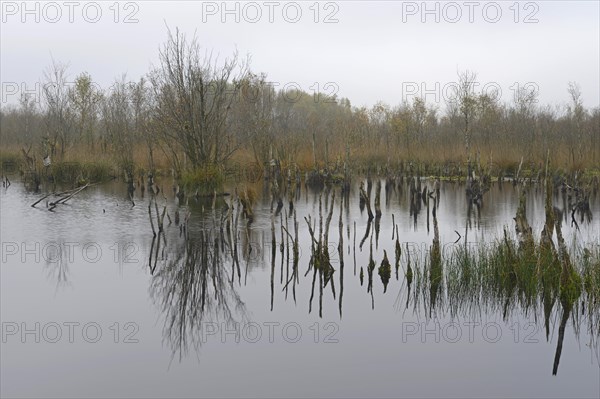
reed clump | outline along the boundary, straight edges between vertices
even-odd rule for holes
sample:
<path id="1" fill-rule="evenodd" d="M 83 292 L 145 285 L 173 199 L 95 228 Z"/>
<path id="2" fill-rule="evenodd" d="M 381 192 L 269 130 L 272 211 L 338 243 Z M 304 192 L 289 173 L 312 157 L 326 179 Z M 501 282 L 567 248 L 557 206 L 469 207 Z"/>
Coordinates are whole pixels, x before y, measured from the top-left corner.
<path id="1" fill-rule="evenodd" d="M 21 168 L 22 158 L 18 153 L 4 150 L 0 152 L 0 172 L 4 175 L 15 173 L 17 171 Z"/>
<path id="2" fill-rule="evenodd" d="M 108 162 L 104 161 L 83 163 L 74 161 L 54 162 L 46 172 L 47 177 L 57 183 L 74 184 L 80 184 L 84 183 L 105 181 L 115 177 L 117 173 L 116 168 Z"/>
<path id="3" fill-rule="evenodd" d="M 222 189 L 225 178 L 224 170 L 216 165 L 211 164 L 189 171 L 183 172 L 180 181 L 180 185 L 188 192 L 195 192 L 201 195 L 207 194 L 211 194 Z"/>

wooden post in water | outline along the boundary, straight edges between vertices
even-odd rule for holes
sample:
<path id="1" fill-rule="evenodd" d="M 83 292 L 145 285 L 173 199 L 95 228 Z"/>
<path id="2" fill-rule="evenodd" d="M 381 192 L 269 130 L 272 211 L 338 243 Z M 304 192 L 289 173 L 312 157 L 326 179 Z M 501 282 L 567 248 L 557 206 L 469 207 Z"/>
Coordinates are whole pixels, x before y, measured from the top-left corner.
<path id="1" fill-rule="evenodd" d="M 381 194 L 381 181 L 382 180 L 378 179 L 376 185 L 375 202 L 374 204 L 375 208 L 375 212 L 376 218 L 380 218 L 382 214 L 381 209 L 381 202 L 380 198 Z"/>
<path id="2" fill-rule="evenodd" d="M 360 190 L 360 197 L 365 204 L 366 205 L 369 219 L 369 221 L 372 220 L 374 216 L 372 211 L 371 208 L 369 195 L 365 191 L 363 183 L 361 181 Z"/>

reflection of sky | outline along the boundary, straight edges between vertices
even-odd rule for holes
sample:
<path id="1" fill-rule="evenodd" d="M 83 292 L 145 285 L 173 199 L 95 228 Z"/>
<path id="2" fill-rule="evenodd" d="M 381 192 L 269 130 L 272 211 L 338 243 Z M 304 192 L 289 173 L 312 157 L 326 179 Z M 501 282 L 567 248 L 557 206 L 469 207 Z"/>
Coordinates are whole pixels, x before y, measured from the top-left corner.
<path id="1" fill-rule="evenodd" d="M 176 358 L 169 369 L 170 347 L 163 339 L 163 321 L 160 309 L 152 304 L 147 259 L 151 238 L 146 199 L 135 198 L 136 206 L 132 209 L 123 186 L 118 184 L 89 188 L 52 213 L 28 206 L 40 196 L 25 193 L 17 182 L 0 194 L 2 242 L 67 242 L 97 242 L 104 252 L 97 263 L 86 262 L 78 249 L 69 270 L 70 285 L 58 291 L 46 272 L 49 266 L 28 256 L 23 264 L 18 256 L 2 264 L 0 283 L 2 321 L 47 322 L 97 322 L 102 326 L 104 337 L 96 344 L 87 344 L 80 338 L 70 345 L 65 338 L 56 344 L 10 341 L 2 346 L 2 395 L 105 396 L 241 396 L 446 396 L 453 392 L 461 396 L 564 396 L 576 393 L 597 398 L 597 362 L 590 363 L 589 337 L 583 329 L 578 343 L 569 322 L 558 377 L 551 376 L 559 320 L 555 318 L 549 344 L 540 326 L 533 336 L 539 343 L 524 343 L 525 323 L 534 319 L 515 314 L 505 323 L 498 314 L 483 314 L 480 323 L 493 322 L 498 324 L 503 337 L 496 343 L 486 342 L 479 327 L 471 344 L 466 335 L 455 344 L 435 343 L 435 335 L 426 335 L 424 345 L 420 334 L 402 339 L 403 323 L 425 323 L 425 313 L 403 308 L 407 286 L 393 276 L 385 296 L 376 269 L 374 273 L 374 312 L 371 308 L 371 297 L 354 274 L 353 249 L 347 250 L 354 236 L 353 221 L 357 220 L 357 246 L 365 232 L 366 214 L 359 215 L 357 189 L 352 192 L 349 216 L 344 215 L 344 272 L 343 317 L 339 317 L 340 271 L 338 255 L 332 256 L 337 297 L 334 301 L 329 286 L 324 290 L 323 319 L 318 318 L 318 292 L 314 300 L 312 314 L 308 314 L 311 275 L 306 276 L 309 243 L 303 216 L 318 211 L 318 203 L 303 193 L 296 206 L 301 238 L 300 285 L 296 286 L 297 304 L 292 299 L 291 288 L 287 298 L 279 282 L 281 264 L 277 247 L 274 312 L 270 312 L 270 204 L 263 199 L 255 208 L 255 222 L 249 234 L 251 242 L 260 242 L 266 264 L 252 262 L 244 285 L 245 262 L 241 261 L 242 279 L 235 286 L 254 322 L 296 322 L 302 327 L 303 339 L 296 344 L 288 344 L 279 334 L 272 345 L 265 338 L 256 344 L 210 341 L 201 347 L 198 360 L 193 353 L 180 363 Z M 391 212 L 396 216 L 402 242 L 414 242 L 427 250 L 432 241 L 433 229 L 427 234 L 425 206 L 421 211 L 415 232 L 406 202 L 393 195 L 388 206 L 382 194 L 383 214 L 378 247 L 373 241 L 375 260 L 379 266 L 384 248 L 393 259 Z M 505 224 L 512 235 L 518 195 L 509 183 L 486 194 L 481 214 L 481 229 L 469 231 L 469 241 L 482 236 L 492 240 Z M 464 187 L 443 183 L 438 214 L 442 244 L 455 241 L 457 229 L 463 236 L 466 221 Z M 112 323 L 138 323 L 137 344 L 113 344 Z M 325 334 L 324 325 L 330 321 L 339 324 L 338 344 L 314 344 L 312 326 L 318 321 L 322 340 Z M 115 242 L 138 244 L 131 263 L 118 264 L 111 248 Z M 591 225 L 581 225 L 581 236 L 598 240 L 600 208 L 597 196 L 591 201 L 594 218 Z M 338 242 L 339 192 L 330 227 L 330 242 Z M 369 239 L 361 250 L 356 248 L 357 272 L 368 263 Z M 542 218 L 541 194 L 528 200 L 528 213 Z M 168 241 L 179 243 L 177 227 L 168 227 Z M 531 220 L 537 238 L 543 219 Z M 476 320 L 462 316 L 455 320 L 461 324 Z M 518 342 L 514 344 L 514 326 L 521 330 Z M 345 231 L 349 220 L 351 226 L 349 241 Z M 169 200 L 170 213 L 174 213 L 174 202 Z M 278 243 L 280 238 L 278 217 L 276 221 Z M 442 316 L 441 323 L 449 322 L 448 316 Z M 565 233 L 572 230 L 564 224 Z"/>

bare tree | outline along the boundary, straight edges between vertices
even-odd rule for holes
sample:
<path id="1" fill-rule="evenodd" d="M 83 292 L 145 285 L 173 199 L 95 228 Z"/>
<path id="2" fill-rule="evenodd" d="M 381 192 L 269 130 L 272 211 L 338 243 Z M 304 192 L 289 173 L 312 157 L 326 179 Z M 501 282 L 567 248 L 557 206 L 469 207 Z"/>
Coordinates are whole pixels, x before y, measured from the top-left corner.
<path id="1" fill-rule="evenodd" d="M 136 139 L 135 122 L 130 93 L 130 88 L 127 84 L 124 75 L 121 79 L 116 81 L 110 94 L 105 98 L 102 108 L 102 115 L 106 132 L 110 142 L 115 146 L 115 154 L 120 168 L 124 171 L 125 177 L 130 189 L 133 187 L 134 171 L 133 154 L 133 150 Z"/>
<path id="2" fill-rule="evenodd" d="M 37 112 L 37 108 L 36 103 L 32 94 L 30 93 L 23 93 L 20 98 L 19 105 L 19 112 L 21 117 L 20 121 L 21 123 L 20 125 L 21 133 L 24 137 L 24 141 L 27 143 L 33 143 L 34 139 L 33 140 L 35 125 L 34 127 Z"/>
<path id="3" fill-rule="evenodd" d="M 498 102 L 498 93 L 483 93 L 478 96 L 477 100 L 478 130 L 485 145 L 489 147 L 491 142 L 492 136 L 495 133 L 499 133 L 501 115 Z"/>
<path id="4" fill-rule="evenodd" d="M 92 151 L 94 148 L 94 130 L 96 125 L 98 114 L 98 105 L 102 98 L 100 91 L 95 87 L 91 77 L 88 73 L 84 72 L 76 77 L 73 87 L 69 88 L 68 92 L 69 100 L 72 106 L 78 138 L 80 140 L 86 140 L 89 147 Z"/>
<path id="5" fill-rule="evenodd" d="M 390 122 L 391 128 L 396 139 L 396 143 L 399 148 L 403 141 L 406 152 L 406 156 L 411 157 L 411 150 L 410 146 L 412 139 L 412 112 L 410 107 L 406 101 L 404 103 L 396 107 L 393 112 Z"/>
<path id="6" fill-rule="evenodd" d="M 415 132 L 419 141 L 422 141 L 424 137 L 428 111 L 426 107 L 425 100 L 420 97 L 415 97 L 413 101 L 412 108 L 412 113 L 413 115 Z"/>
<path id="7" fill-rule="evenodd" d="M 177 30 L 173 35 L 169 29 L 167 41 L 160 50 L 160 67 L 151 72 L 150 79 L 156 102 L 154 115 L 175 170 L 179 174 L 184 166 L 180 154 L 184 154 L 193 169 L 209 164 L 220 164 L 229 158 L 238 146 L 227 125 L 231 106 L 239 90 L 239 82 L 246 76 L 247 68 L 246 63 L 240 62 L 236 53 L 221 64 L 210 52 L 203 55 L 196 37 L 189 41 Z"/>
<path id="8" fill-rule="evenodd" d="M 60 157 L 64 156 L 67 147 L 70 143 L 71 135 L 73 124 L 73 115 L 70 102 L 67 75 L 67 65 L 52 60 L 52 64 L 47 69 L 44 73 L 44 79 L 43 92 L 46 105 L 46 124 L 48 132 L 48 142 L 50 147 L 51 155 L 56 155 L 57 151 L 57 145 L 60 145 Z"/>
<path id="9" fill-rule="evenodd" d="M 238 136 L 245 139 L 250 144 L 256 162 L 263 168 L 272 157 L 273 149 L 277 144 L 273 129 L 275 114 L 274 110 L 275 102 L 275 91 L 273 85 L 266 81 L 266 74 L 256 75 L 249 73 L 247 78 L 241 81 L 239 100 L 234 103 L 234 119 Z"/>
<path id="10" fill-rule="evenodd" d="M 568 92 L 571 99 L 571 103 L 569 107 L 569 116 L 571 120 L 573 130 L 572 134 L 576 135 L 578 144 L 578 155 L 580 160 L 583 159 L 583 123 L 585 116 L 585 111 L 582 103 L 580 86 L 574 82 L 569 82 L 568 87 Z M 572 151 L 572 160 L 575 161 L 574 151 Z"/>
<path id="11" fill-rule="evenodd" d="M 452 106 L 456 107 L 463 121 L 463 134 L 467 158 L 468 176 L 472 178 L 471 157 L 471 145 L 472 123 L 476 113 L 477 103 L 477 97 L 474 91 L 474 89 L 477 77 L 476 73 L 467 70 L 458 73 L 458 83 L 454 88 L 454 92 L 450 101 Z"/>
<path id="12" fill-rule="evenodd" d="M 515 94 L 514 103 L 514 112 L 516 119 L 513 127 L 518 139 L 522 144 L 522 148 L 527 148 L 527 157 L 532 159 L 535 148 L 536 139 L 535 135 L 536 115 L 537 107 L 536 109 L 537 100 L 539 93 L 535 86 L 525 86 L 519 87 Z"/>
<path id="13" fill-rule="evenodd" d="M 151 92 L 145 79 L 141 78 L 137 83 L 130 86 L 130 91 L 129 95 L 133 114 L 133 120 L 135 135 L 138 139 L 143 139 L 147 147 L 148 153 L 148 163 L 151 173 L 154 174 L 155 167 L 154 154 L 156 143 L 156 137 L 152 119 L 151 120 L 152 101 Z"/>

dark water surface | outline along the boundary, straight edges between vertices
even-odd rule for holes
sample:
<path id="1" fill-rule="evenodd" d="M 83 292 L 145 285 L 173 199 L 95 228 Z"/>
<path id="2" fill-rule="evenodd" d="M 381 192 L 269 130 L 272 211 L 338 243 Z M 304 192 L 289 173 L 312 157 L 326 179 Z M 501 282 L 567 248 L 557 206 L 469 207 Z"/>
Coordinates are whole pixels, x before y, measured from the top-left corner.
<path id="1" fill-rule="evenodd" d="M 254 188 L 259 194 L 252 225 L 241 216 L 237 227 L 239 270 L 231 261 L 230 249 L 217 239 L 218 251 L 213 251 L 219 228 L 208 231 L 223 215 L 224 200 L 199 202 L 192 200 L 179 208 L 168 183 L 166 197 L 158 196 L 160 210 L 165 203 L 173 223 L 167 227 L 154 268 L 153 236 L 148 214 L 148 197 L 135 192 L 133 208 L 122 182 L 92 186 L 49 213 L 43 200 L 35 209 L 29 206 L 43 195 L 26 192 L 18 181 L 0 192 L 2 260 L 0 275 L 2 332 L 0 391 L 3 397 L 105 397 L 109 396 L 164 397 L 232 396 L 285 397 L 289 396 L 384 397 L 600 397 L 599 336 L 590 333 L 585 319 L 570 318 L 567 324 L 557 376 L 553 374 L 561 313 L 559 303 L 552 310 L 547 340 L 540 306 L 524 309 L 517 305 L 504 316 L 503 309 L 476 302 L 463 304 L 456 313 L 447 302 L 428 310 L 425 295 L 409 294 L 405 277 L 407 245 L 415 268 L 426 257 L 433 238 L 433 222 L 424 204 L 415 220 L 406 193 L 382 191 L 382 215 L 379 232 L 359 247 L 367 226 L 367 214 L 359 210 L 357 185 L 353 185 L 348 208 L 342 208 L 343 270 L 338 252 L 340 209 L 337 189 L 329 236 L 331 261 L 336 271 L 321 295 L 318 281 L 309 313 L 313 274 L 307 272 L 311 241 L 304 217 L 310 215 L 318 224 L 319 193 L 303 188 L 295 203 L 300 241 L 298 283 L 285 285 L 292 277 L 286 246 L 281 254 L 281 222 L 286 223 L 287 200 L 281 215 L 274 219 L 276 243 L 274 260 L 271 242 L 271 202 L 260 186 Z M 488 243 L 502 237 L 505 226 L 512 235 L 520 191 L 511 184 L 493 185 L 480 210 L 473 208 L 468 216 L 464 186 L 443 182 L 437 215 L 443 255 L 458 245 Z M 591 198 L 592 221 L 579 223 L 579 231 L 571 226 L 570 213 L 565 213 L 564 236 L 571 247 L 600 245 L 600 197 Z M 544 223 L 544 190 L 532 187 L 527 194 L 527 216 L 537 239 Z M 398 280 L 395 275 L 392 213 L 398 227 L 403 253 Z M 385 249 L 392 265 L 392 276 L 386 291 L 377 273 Z M 366 271 L 371 244 L 376 265 L 372 292 L 368 292 Z M 173 218 L 178 208 L 183 222 L 189 210 L 188 242 Z M 201 248 L 208 248 L 209 264 L 203 263 Z M 553 199 L 558 208 L 566 206 L 560 194 Z M 293 236 L 293 217 L 287 219 L 287 228 Z M 361 286 L 360 267 L 366 272 Z"/>

